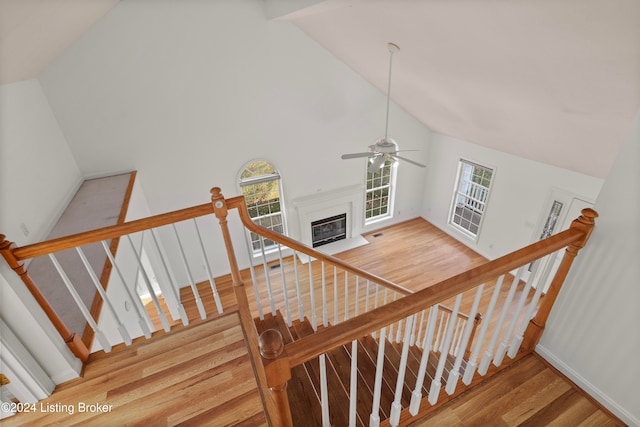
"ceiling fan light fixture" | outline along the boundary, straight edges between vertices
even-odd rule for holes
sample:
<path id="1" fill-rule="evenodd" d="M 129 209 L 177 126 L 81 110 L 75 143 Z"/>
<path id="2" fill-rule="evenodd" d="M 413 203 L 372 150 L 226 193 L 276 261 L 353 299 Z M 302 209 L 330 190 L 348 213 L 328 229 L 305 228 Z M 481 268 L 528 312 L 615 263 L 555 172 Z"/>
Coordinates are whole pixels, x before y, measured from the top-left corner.
<path id="1" fill-rule="evenodd" d="M 385 120 L 385 131 L 384 136 L 376 141 L 374 145 L 369 145 L 369 152 L 365 153 L 359 153 L 343 154 L 341 159 L 347 159 L 369 157 L 367 168 L 369 173 L 375 173 L 384 165 L 385 161 L 396 163 L 400 160 L 408 162 L 420 167 L 426 167 L 422 164 L 405 158 L 398 155 L 399 152 L 397 143 L 393 139 L 388 136 L 391 83 L 393 55 L 401 50 L 396 43 L 388 43 L 389 57 L 389 68 L 387 90 L 387 96 Z M 417 151 L 415 150 L 403 150 L 406 151 Z"/>
<path id="2" fill-rule="evenodd" d="M 379 155 L 374 157 L 370 160 L 368 168 L 368 172 L 373 173 L 377 172 L 383 165 L 385 161 L 385 156 L 381 155 Z"/>

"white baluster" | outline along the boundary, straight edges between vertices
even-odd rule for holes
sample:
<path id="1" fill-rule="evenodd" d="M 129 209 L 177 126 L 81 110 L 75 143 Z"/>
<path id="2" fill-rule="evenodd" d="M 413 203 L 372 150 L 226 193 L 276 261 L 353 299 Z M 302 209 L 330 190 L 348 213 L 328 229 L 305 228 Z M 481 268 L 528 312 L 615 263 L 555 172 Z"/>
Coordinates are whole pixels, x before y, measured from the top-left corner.
<path id="1" fill-rule="evenodd" d="M 416 335 L 415 336 L 417 324 L 418 323 L 414 320 L 417 319 L 418 314 L 417 313 L 414 315 L 414 319 L 412 322 L 411 333 L 410 340 L 410 344 L 412 347 L 415 343 Z"/>
<path id="2" fill-rule="evenodd" d="M 482 375 L 485 375 L 487 371 L 493 355 L 493 351 L 498 340 L 502 329 L 502 326 L 507 315 L 518 284 L 517 276 L 513 280 L 505 301 L 498 321 L 493 332 L 492 338 L 488 347 L 486 350 L 478 368 L 478 372 Z"/>
<path id="3" fill-rule="evenodd" d="M 315 292 L 313 280 L 312 258 L 310 257 L 308 262 L 309 288 L 310 297 L 311 313 L 311 318 L 312 326 L 315 332 L 317 329 L 316 309 L 315 298 Z"/>
<path id="4" fill-rule="evenodd" d="M 525 267 L 520 267 L 513 280 L 509 294 L 502 310 L 501 316 L 499 322 L 501 328 L 497 330 L 502 330 L 502 326 L 506 318 L 508 311 L 504 311 L 510 306 L 516 291 L 520 282 L 520 278 Z M 507 352 L 507 344 L 515 326 L 515 316 L 513 320 L 508 328 L 503 341 L 499 345 L 493 360 L 493 364 L 496 366 L 501 366 L 504 356 Z M 525 292 L 529 292 L 529 284 Z M 510 293 L 513 289 L 513 294 Z M 515 315 L 518 316 L 519 312 Z"/>
<path id="5" fill-rule="evenodd" d="M 533 317 L 538 305 L 538 303 L 543 291 L 543 283 L 539 279 L 537 284 L 536 284 L 534 296 L 529 304 L 525 317 L 522 322 L 520 327 L 509 348 L 508 356 L 511 358 L 515 358 L 522 342 L 524 334 L 529 322 Z M 544 272 L 539 278 L 546 278 L 549 274 L 547 270 L 549 270 L 553 267 L 552 262 L 548 262 Z M 534 270 L 529 277 L 532 278 L 539 263 L 536 263 Z"/>
<path id="6" fill-rule="evenodd" d="M 372 409 L 369 426 L 372 427 L 378 427 L 380 423 L 380 419 L 379 415 L 381 392 L 384 358 L 385 355 L 384 350 L 386 339 L 386 327 L 383 327 L 380 331 L 380 338 L 378 341 L 378 350 L 376 366 L 376 374 L 374 384 L 374 392 L 373 396 Z"/>
<path id="7" fill-rule="evenodd" d="M 453 356 L 457 355 L 458 346 L 459 348 L 459 343 L 462 337 L 462 331 L 466 322 L 462 318 L 458 317 L 455 322 L 455 327 L 451 346 L 449 348 L 449 354 Z"/>
<path id="8" fill-rule="evenodd" d="M 349 316 L 348 317 L 349 308 L 348 310 L 349 301 L 349 297 L 348 276 L 348 272 L 346 271 L 343 273 L 345 274 L 344 289 L 344 298 L 345 302 L 344 307 L 344 321 L 348 320 Z"/>
<path id="9" fill-rule="evenodd" d="M 49 257 L 72 297 L 90 326 L 94 332 L 96 338 L 97 338 L 105 352 L 110 352 L 112 348 L 111 345 L 97 325 L 90 312 L 87 308 L 79 295 L 68 277 L 55 257 L 54 254 L 50 253 Z"/>
<path id="10" fill-rule="evenodd" d="M 209 261 L 204 244 L 202 239 L 200 230 L 197 222 L 194 217 L 193 221 L 195 225 L 196 231 L 200 245 L 203 262 L 214 298 L 217 310 L 219 314 L 223 313 L 223 308 L 220 299 L 219 295 L 211 269 Z"/>
<path id="11" fill-rule="evenodd" d="M 108 310 L 118 324 L 117 328 L 123 340 L 127 345 L 131 345 L 132 341 L 130 336 L 127 330 L 112 304 L 100 282 L 84 253 L 80 247 L 75 248 L 97 291 L 100 295 Z"/>
<path id="12" fill-rule="evenodd" d="M 323 323 L 324 327 L 328 327 L 328 309 L 326 289 L 326 279 L 325 266 L 324 261 L 321 261 L 321 274 L 322 290 L 323 312 Z"/>
<path id="13" fill-rule="evenodd" d="M 138 323 L 144 335 L 147 339 L 151 338 L 151 331 L 149 327 L 152 322 L 148 314 L 144 308 L 139 298 L 133 296 L 125 280 L 123 275 L 112 254 L 110 249 L 105 241 L 100 241 L 106 253 L 119 278 L 126 293 L 128 302 L 133 306 L 136 312 L 138 320 Z"/>
<path id="14" fill-rule="evenodd" d="M 445 389 L 448 394 L 450 395 L 454 393 L 460 375 L 459 371 L 464 357 L 465 350 L 466 348 L 473 329 L 473 320 L 476 315 L 482 295 L 484 284 L 481 284 L 477 289 L 470 313 L 463 332 L 456 358 L 453 368 L 450 370 Z"/>
<path id="15" fill-rule="evenodd" d="M 265 253 L 264 238 L 258 234 L 260 246 L 263 264 L 263 270 L 265 278 L 265 281 L 267 289 L 268 298 L 271 310 L 271 314 L 275 317 L 276 311 L 275 304 L 273 296 L 271 282 L 269 272 L 269 268 L 267 264 L 267 258 Z"/>
<path id="16" fill-rule="evenodd" d="M 134 255 L 134 258 L 138 264 L 138 271 L 142 277 L 142 280 L 148 292 L 159 319 L 165 332 L 168 332 L 172 329 L 169 325 L 169 321 L 162 308 L 151 283 L 151 280 L 144 267 L 144 264 L 134 244 L 130 234 L 127 234 L 127 240 L 128 240 Z M 142 239 L 140 243 L 142 244 Z"/>
<path id="17" fill-rule="evenodd" d="M 350 384 L 350 395 L 349 418 L 349 426 L 352 427 L 356 426 L 357 403 L 357 380 L 358 376 L 357 359 L 357 352 L 358 344 L 357 340 L 352 340 L 351 359 Z"/>
<path id="18" fill-rule="evenodd" d="M 365 312 L 367 312 L 369 311 L 369 307 L 370 289 L 370 282 L 367 278 L 366 284 L 366 288 L 365 307 Z"/>
<path id="19" fill-rule="evenodd" d="M 389 340 L 391 342 L 393 342 L 394 338 L 394 326 L 395 325 L 391 324 L 388 326 L 389 330 L 389 334 L 388 332 Z M 393 295 L 393 301 L 395 301 L 397 296 L 396 292 L 394 290 Z M 385 306 L 387 302 L 385 297 L 385 299 Z M 386 294 L 385 292 L 385 296 L 386 298 Z"/>
<path id="20" fill-rule="evenodd" d="M 493 314 L 503 281 L 505 275 L 501 275 L 498 279 L 496 284 L 488 307 L 484 317 L 480 331 L 476 339 L 472 353 L 465 369 L 462 382 L 466 385 L 470 385 L 477 367 L 477 360 L 482 347 L 489 324 Z"/>
<path id="21" fill-rule="evenodd" d="M 282 289 L 285 306 L 286 318 L 286 322 L 287 326 L 291 327 L 292 323 L 292 319 L 290 310 L 290 306 L 285 271 L 285 267 L 283 261 L 280 242 L 277 246 L 278 252 L 280 267 L 281 278 L 282 284 Z"/>
<path id="22" fill-rule="evenodd" d="M 354 316 L 358 317 L 359 312 L 358 307 L 359 309 L 359 276 L 356 276 L 355 281 L 355 307 Z"/>
<path id="23" fill-rule="evenodd" d="M 249 261 L 249 266 L 256 304 L 260 320 L 264 320 L 264 316 L 262 304 L 261 299 L 259 292 L 255 270 L 254 261 L 253 251 L 249 245 L 249 239 L 245 238 L 244 240 L 247 253 Z"/>
<path id="24" fill-rule="evenodd" d="M 527 282 L 521 294 L 515 312 L 509 316 L 511 316 L 511 320 L 507 331 L 504 336 L 502 341 L 498 347 L 493 362 L 495 366 L 500 366 L 508 349 L 508 343 L 514 331 L 527 298 L 531 287 L 531 283 Z M 518 281 L 526 267 L 525 265 L 518 270 L 517 279 Z"/>
<path id="25" fill-rule="evenodd" d="M 189 320 L 179 295 L 177 289 L 176 281 L 172 271 L 169 266 L 166 260 L 166 255 L 159 244 L 156 234 L 154 229 L 151 229 L 151 234 L 154 245 L 160 257 L 161 262 L 166 275 L 169 281 L 169 287 L 174 299 L 177 303 L 177 309 L 183 324 L 185 326 L 189 324 Z"/>
<path id="26" fill-rule="evenodd" d="M 445 333 L 444 342 L 441 348 L 441 353 L 434 379 L 432 380 L 428 398 L 429 403 L 433 405 L 438 402 L 437 401 L 441 387 L 441 380 L 447 358 L 447 354 L 449 350 L 449 346 L 451 345 L 452 338 L 455 325 L 455 322 L 449 320 L 448 325 Z M 451 320 L 457 318 L 462 297 L 462 293 L 457 295 L 452 314 L 450 316 Z"/>
<path id="27" fill-rule="evenodd" d="M 194 280 L 183 248 L 182 243 L 176 228 L 175 223 L 171 223 L 176 238 L 181 255 L 181 259 L 191 288 L 194 296 L 195 300 L 201 319 L 206 319 L 206 312 L 198 291 L 197 287 Z"/>
<path id="28" fill-rule="evenodd" d="M 404 380 L 410 342 L 410 336 L 413 319 L 414 315 L 407 317 L 406 321 L 403 346 L 400 363 L 398 370 L 398 374 L 395 391 L 395 396 L 391 408 L 389 421 L 391 426 L 396 427 L 399 423 L 400 413 L 402 408 L 401 403 L 401 397 L 404 384 Z"/>
<path id="29" fill-rule="evenodd" d="M 438 329 L 433 343 L 433 347 L 434 351 L 441 351 L 441 346 L 438 344 L 442 342 L 440 338 L 443 327 L 443 324 L 445 324 L 445 317 L 447 314 L 443 311 L 440 316 L 440 320 L 438 323 Z M 447 321 L 448 323 L 448 319 L 447 317 Z"/>
<path id="30" fill-rule="evenodd" d="M 164 330 L 168 333 L 170 330 L 170 326 L 167 318 L 160 304 L 153 288 L 149 277 L 144 267 L 142 260 L 139 255 L 132 240 L 130 235 L 126 235 L 127 239 L 129 242 L 134 254 L 134 258 L 136 259 L 143 281 L 151 298 L 155 308 Z"/>
<path id="31" fill-rule="evenodd" d="M 420 337 L 422 336 L 422 332 L 424 321 L 425 311 L 427 310 L 422 310 L 420 319 L 418 331 L 415 341 L 416 342 L 419 347 L 420 345 Z"/>
<path id="32" fill-rule="evenodd" d="M 422 346 L 422 353 L 421 360 L 415 387 L 413 391 L 409 409 L 409 412 L 414 416 L 418 414 L 422 398 L 422 389 L 424 382 L 433 337 L 438 314 L 438 304 L 430 308 L 429 314 L 425 331 L 424 340 Z"/>
<path id="33" fill-rule="evenodd" d="M 338 267 L 334 266 L 333 286 L 334 310 L 334 325 L 337 325 L 339 323 L 338 316 L 338 287 L 337 268 Z"/>
<path id="34" fill-rule="evenodd" d="M 300 279 L 298 269 L 297 254 L 295 250 L 293 252 L 292 260 L 294 268 L 295 280 L 296 293 L 298 306 L 299 317 L 299 321 L 302 322 L 305 316 L 304 311 L 300 287 Z"/>
<path id="35" fill-rule="evenodd" d="M 323 427 L 331 427 L 329 412 L 328 392 L 327 381 L 326 366 L 325 353 L 319 356 L 320 379 L 321 397 L 321 405 L 322 421 Z"/>

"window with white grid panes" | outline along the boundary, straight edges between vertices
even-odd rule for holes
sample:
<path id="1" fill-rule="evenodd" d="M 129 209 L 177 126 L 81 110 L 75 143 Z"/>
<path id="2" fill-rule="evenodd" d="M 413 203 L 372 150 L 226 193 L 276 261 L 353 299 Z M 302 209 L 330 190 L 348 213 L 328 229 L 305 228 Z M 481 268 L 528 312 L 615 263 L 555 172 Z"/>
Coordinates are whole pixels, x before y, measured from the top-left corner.
<path id="1" fill-rule="evenodd" d="M 395 169 L 393 161 L 387 160 L 383 164 L 381 168 L 374 172 L 367 171 L 366 179 L 365 202 L 365 222 L 372 222 L 376 220 L 392 216 L 393 189 Z"/>
<path id="2" fill-rule="evenodd" d="M 275 167 L 266 161 L 259 160 L 248 163 L 240 174 L 240 187 L 246 203 L 249 215 L 255 223 L 276 232 L 281 234 L 285 234 L 285 226 L 281 201 L 281 186 L 280 175 Z M 250 236 L 252 250 L 256 253 L 261 253 L 261 237 L 251 231 Z M 276 248 L 276 243 L 269 239 L 264 239 L 264 250 Z"/>
<path id="3" fill-rule="evenodd" d="M 453 201 L 450 213 L 450 223 L 456 227 L 461 229 L 466 233 L 474 237 L 478 235 L 485 210 L 494 171 L 491 168 L 464 160 L 460 160 L 459 167 L 459 172 L 457 184 L 454 194 Z"/>

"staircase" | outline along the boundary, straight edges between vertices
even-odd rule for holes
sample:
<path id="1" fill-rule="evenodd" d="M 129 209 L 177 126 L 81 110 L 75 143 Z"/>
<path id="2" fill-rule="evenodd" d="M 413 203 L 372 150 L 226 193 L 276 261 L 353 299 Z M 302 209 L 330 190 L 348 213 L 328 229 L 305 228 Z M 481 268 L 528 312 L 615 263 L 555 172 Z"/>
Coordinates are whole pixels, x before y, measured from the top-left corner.
<path id="1" fill-rule="evenodd" d="M 79 304 L 105 353 L 118 344 L 132 345 L 132 337 L 151 337 L 152 328 L 161 326 L 165 333 L 172 333 L 171 322 L 179 319 L 185 327 L 199 316 L 201 321 L 225 312 L 215 279 L 208 248 L 213 247 L 217 234 L 202 231 L 210 220 L 218 220 L 227 253 L 236 304 L 268 418 L 273 425 L 319 425 L 406 425 L 533 352 L 564 280 L 579 250 L 586 244 L 598 213 L 586 208 L 570 229 L 430 285 L 415 292 L 330 255 L 325 255 L 252 222 L 243 197 L 225 199 L 218 188 L 213 188 L 210 203 L 19 248 L 0 234 L 0 253 L 37 301 L 74 355 L 86 362 L 90 353 L 82 341 L 62 322 L 25 269 L 25 261 L 43 255 L 55 260 L 55 253 L 75 248 L 80 257 L 80 246 L 101 242 L 116 272 L 124 293 L 108 296 L 97 279 L 95 285 L 113 318 L 95 319 L 83 304 Z M 278 245 L 269 262 L 262 246 L 262 257 L 249 256 L 250 279 L 241 275 L 227 218 L 229 210 L 237 211 L 242 228 Z M 563 249 L 565 253 L 544 299 L 539 283 L 519 280 L 539 260 Z M 170 315 L 165 314 L 154 292 L 149 292 L 161 323 L 156 326 L 139 299 L 129 292 L 142 280 L 149 288 L 152 275 L 157 278 Z M 107 240 L 124 237 L 132 251 L 120 251 L 116 260 L 108 250 Z M 186 313 L 182 288 L 190 289 L 198 312 Z M 279 330 L 284 342 L 260 340 L 260 334 L 269 329 Z M 62 268 L 58 272 L 70 291 L 75 289 Z M 475 331 L 478 312 L 483 314 L 482 327 Z M 209 284 L 211 294 L 199 288 L 199 282 Z M 442 311 L 443 304 L 452 305 L 447 314 Z M 302 254 L 308 261 L 305 266 L 299 260 Z"/>
<path id="2" fill-rule="evenodd" d="M 294 425 L 322 425 L 320 368 L 318 358 L 292 368 L 292 377 L 288 384 L 287 390 Z M 326 370 L 328 388 L 332 391 L 328 395 L 331 426 L 349 426 L 349 399 L 353 345 L 342 345 L 326 353 Z M 366 335 L 357 340 L 357 397 L 355 426 L 368 426 L 374 399 L 374 390 L 379 344 L 379 339 Z M 389 418 L 397 381 L 403 344 L 385 338 L 379 413 L 381 422 Z M 254 319 L 258 334 L 270 329 L 278 330 L 287 344 L 315 333 L 310 322 L 306 317 L 303 321 L 294 320 L 289 327 L 279 310 L 275 315 L 266 314 L 263 320 Z M 401 406 L 408 409 L 416 382 L 423 350 L 414 344 L 409 347 L 407 363 L 401 397 Z M 425 385 L 435 376 L 440 353 L 431 351 L 428 360 Z M 442 384 L 444 389 L 449 372 L 453 367 L 455 358 L 448 354 Z M 429 391 L 423 384 L 422 393 L 425 397 Z M 466 362 L 461 368 L 463 374 Z M 325 329 L 319 325 L 318 330 Z"/>

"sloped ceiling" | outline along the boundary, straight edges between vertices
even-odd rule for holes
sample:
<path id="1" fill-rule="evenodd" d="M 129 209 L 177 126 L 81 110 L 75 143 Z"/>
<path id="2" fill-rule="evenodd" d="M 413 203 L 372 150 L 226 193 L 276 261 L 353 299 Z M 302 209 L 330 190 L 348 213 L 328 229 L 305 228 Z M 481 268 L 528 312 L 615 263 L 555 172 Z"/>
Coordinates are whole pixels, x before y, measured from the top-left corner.
<path id="1" fill-rule="evenodd" d="M 388 53 L 387 42 L 397 43 L 402 50 L 394 57 L 392 95 L 394 100 L 432 130 L 505 152 L 601 178 L 605 177 L 629 129 L 632 117 L 640 108 L 640 0 L 634 0 L 386 0 L 348 0 L 305 1 L 307 7 L 295 9 L 292 1 L 267 0 L 267 12 L 273 19 L 290 21 L 379 88 L 386 91 Z M 393 135 L 393 120 L 389 132 Z"/>
<path id="2" fill-rule="evenodd" d="M 432 130 L 519 156 L 602 178 L 606 176 L 630 126 L 631 118 L 640 108 L 640 0 L 264 0 L 266 16 L 270 19 L 293 23 L 384 92 L 388 69 L 388 41 L 400 45 L 401 50 L 394 60 L 392 99 Z M 1 0 L 0 5 L 0 84 L 35 78 L 69 46 L 117 4 L 119 0 Z M 393 121 L 391 117 L 390 133 L 393 137 Z M 184 7 L 189 7 L 189 0 L 183 0 Z"/>
<path id="3" fill-rule="evenodd" d="M 42 71 L 85 32 L 117 4 L 119 0 L 0 0 L 0 85 L 38 77 Z"/>

